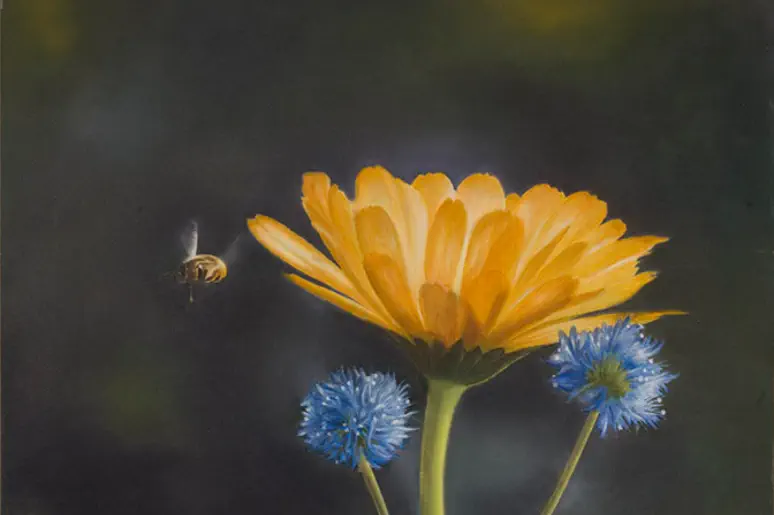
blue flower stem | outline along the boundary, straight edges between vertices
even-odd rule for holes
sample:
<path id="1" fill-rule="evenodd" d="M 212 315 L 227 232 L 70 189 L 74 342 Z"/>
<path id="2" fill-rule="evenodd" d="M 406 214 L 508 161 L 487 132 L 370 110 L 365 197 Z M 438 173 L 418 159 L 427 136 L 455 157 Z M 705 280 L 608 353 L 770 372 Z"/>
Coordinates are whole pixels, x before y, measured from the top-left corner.
<path id="1" fill-rule="evenodd" d="M 362 451 L 358 464 L 358 470 L 362 475 L 368 491 L 371 496 L 377 511 L 378 515 L 389 515 L 387 506 L 371 466 Z"/>
<path id="2" fill-rule="evenodd" d="M 589 414 L 583 427 L 580 433 L 570 456 L 559 479 L 552 495 L 541 512 L 541 515 L 552 515 L 557 507 L 563 494 L 566 489 L 584 450 L 587 443 L 595 427 L 600 412 L 595 410 Z"/>
<path id="3" fill-rule="evenodd" d="M 420 515 L 444 515 L 444 476 L 447 447 L 454 411 L 462 395 L 466 391 L 466 386 L 446 381 L 428 379 L 428 394 L 422 433 L 420 469 Z"/>

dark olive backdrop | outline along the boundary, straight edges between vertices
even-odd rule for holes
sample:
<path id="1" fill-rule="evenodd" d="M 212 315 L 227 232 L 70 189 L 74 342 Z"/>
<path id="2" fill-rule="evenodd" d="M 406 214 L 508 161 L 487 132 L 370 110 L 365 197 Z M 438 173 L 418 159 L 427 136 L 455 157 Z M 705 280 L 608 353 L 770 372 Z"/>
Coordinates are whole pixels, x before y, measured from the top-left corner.
<path id="1" fill-rule="evenodd" d="M 238 262 L 227 281 L 189 308 L 185 292 L 161 276 L 180 258 L 177 234 L 191 216 L 200 221 L 202 250 L 219 252 L 245 228 L 244 218 L 263 212 L 314 238 L 299 202 L 302 172 L 324 169 L 351 194 L 354 175 L 363 165 L 381 163 L 407 180 L 420 171 L 445 171 L 457 179 L 476 171 L 495 172 L 508 190 L 520 191 L 545 180 L 569 192 L 587 188 L 608 201 L 611 216 L 624 218 L 632 232 L 672 236 L 645 264 L 662 276 L 629 304 L 634 308 L 681 308 L 692 316 L 657 322 L 650 331 L 668 340 L 663 355 L 681 375 L 667 399 L 668 418 L 660 430 L 592 440 L 558 514 L 765 514 L 770 508 L 771 405 L 770 360 L 774 235 L 769 221 L 770 159 L 767 131 L 766 25 L 773 11 L 751 1 L 521 0 L 346 2 L 7 0 L 3 13 L 2 314 L 3 513 L 8 515 L 363 514 L 373 509 L 359 476 L 307 453 L 296 436 L 300 399 L 312 383 L 342 364 L 392 371 L 411 384 L 414 400 L 422 410 L 423 382 L 379 332 L 308 296 L 280 278 L 283 266 L 250 238 L 243 238 Z M 448 514 L 535 514 L 550 492 L 582 422 L 582 414 L 549 389 L 543 351 L 464 397 L 452 434 L 448 463 Z M 419 434 L 401 457 L 378 475 L 394 514 L 416 514 Z"/>

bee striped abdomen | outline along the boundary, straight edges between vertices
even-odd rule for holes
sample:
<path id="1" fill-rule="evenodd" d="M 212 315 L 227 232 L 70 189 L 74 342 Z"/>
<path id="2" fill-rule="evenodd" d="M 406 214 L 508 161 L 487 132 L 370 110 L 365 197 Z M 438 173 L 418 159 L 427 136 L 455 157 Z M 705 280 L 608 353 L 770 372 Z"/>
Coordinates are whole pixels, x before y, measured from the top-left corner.
<path id="1" fill-rule="evenodd" d="M 192 283 L 202 282 L 209 283 L 217 283 L 223 280 L 227 275 L 227 268 L 224 262 L 217 256 L 206 254 L 194 256 L 194 257 L 184 262 L 181 266 L 181 274 L 184 276 L 185 282 Z"/>
<path id="2" fill-rule="evenodd" d="M 222 281 L 225 277 L 227 273 L 225 266 L 218 266 L 206 270 L 204 280 L 209 283 L 216 283 Z"/>

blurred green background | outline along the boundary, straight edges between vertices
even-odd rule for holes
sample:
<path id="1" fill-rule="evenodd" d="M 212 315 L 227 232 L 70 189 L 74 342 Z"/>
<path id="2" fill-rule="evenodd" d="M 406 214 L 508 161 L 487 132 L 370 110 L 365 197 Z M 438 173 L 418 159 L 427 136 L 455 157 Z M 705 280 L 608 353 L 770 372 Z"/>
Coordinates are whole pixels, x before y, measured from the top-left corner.
<path id="1" fill-rule="evenodd" d="M 719 0 L 364 1 L 190 1 L 6 0 L 2 22 L 3 512 L 12 515 L 279 513 L 362 513 L 372 508 L 358 477 L 307 453 L 295 435 L 300 399 L 312 383 L 342 364 L 394 371 L 410 383 L 421 410 L 423 385 L 414 371 L 377 331 L 339 313 L 281 280 L 281 265 L 247 237 L 228 280 L 190 308 L 185 293 L 161 277 L 180 259 L 177 235 L 192 216 L 200 220 L 202 249 L 217 253 L 244 229 L 244 217 L 265 212 L 312 238 L 299 202 L 301 173 L 320 168 L 349 191 L 360 167 L 378 162 L 404 178 L 441 169 L 457 179 L 476 171 L 495 172 L 508 190 L 521 191 L 540 181 L 570 191 L 589 189 L 608 202 L 611 216 L 624 218 L 633 233 L 667 234 L 673 240 L 645 261 L 662 276 L 631 302 L 631 308 L 685 308 L 692 316 L 655 323 L 651 330 L 668 341 L 663 354 L 680 376 L 667 400 L 668 418 L 661 429 L 592 442 L 557 514 L 756 514 L 771 513 L 771 320 L 774 238 L 771 221 L 770 51 L 774 9 L 764 2 Z M 537 354 L 466 397 L 457 415 L 449 456 L 447 513 L 536 513 L 548 495 L 582 422 L 582 415 L 549 389 L 545 364 Z M 416 514 L 417 437 L 400 459 L 378 475 L 395 514 Z"/>

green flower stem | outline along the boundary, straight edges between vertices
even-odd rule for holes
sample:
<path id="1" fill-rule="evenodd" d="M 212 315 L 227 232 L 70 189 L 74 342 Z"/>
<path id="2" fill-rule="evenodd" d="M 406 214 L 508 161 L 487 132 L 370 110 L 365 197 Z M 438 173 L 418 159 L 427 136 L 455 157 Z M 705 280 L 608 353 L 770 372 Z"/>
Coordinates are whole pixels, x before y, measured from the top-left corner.
<path id="1" fill-rule="evenodd" d="M 444 515 L 444 476 L 447 447 L 454 411 L 467 386 L 447 381 L 428 379 L 428 394 L 424 422 L 422 429 L 420 472 L 420 515 Z"/>
<path id="2" fill-rule="evenodd" d="M 358 464 L 358 470 L 362 475 L 368 491 L 371 496 L 377 511 L 378 515 L 389 515 L 386 503 L 384 499 L 372 468 L 362 452 Z"/>
<path id="3" fill-rule="evenodd" d="M 599 415 L 599 411 L 594 411 L 589 414 L 567 462 L 552 495 L 541 512 L 541 515 L 552 515 L 557 507 L 564 492 L 573 474 L 591 434 L 592 434 Z"/>

